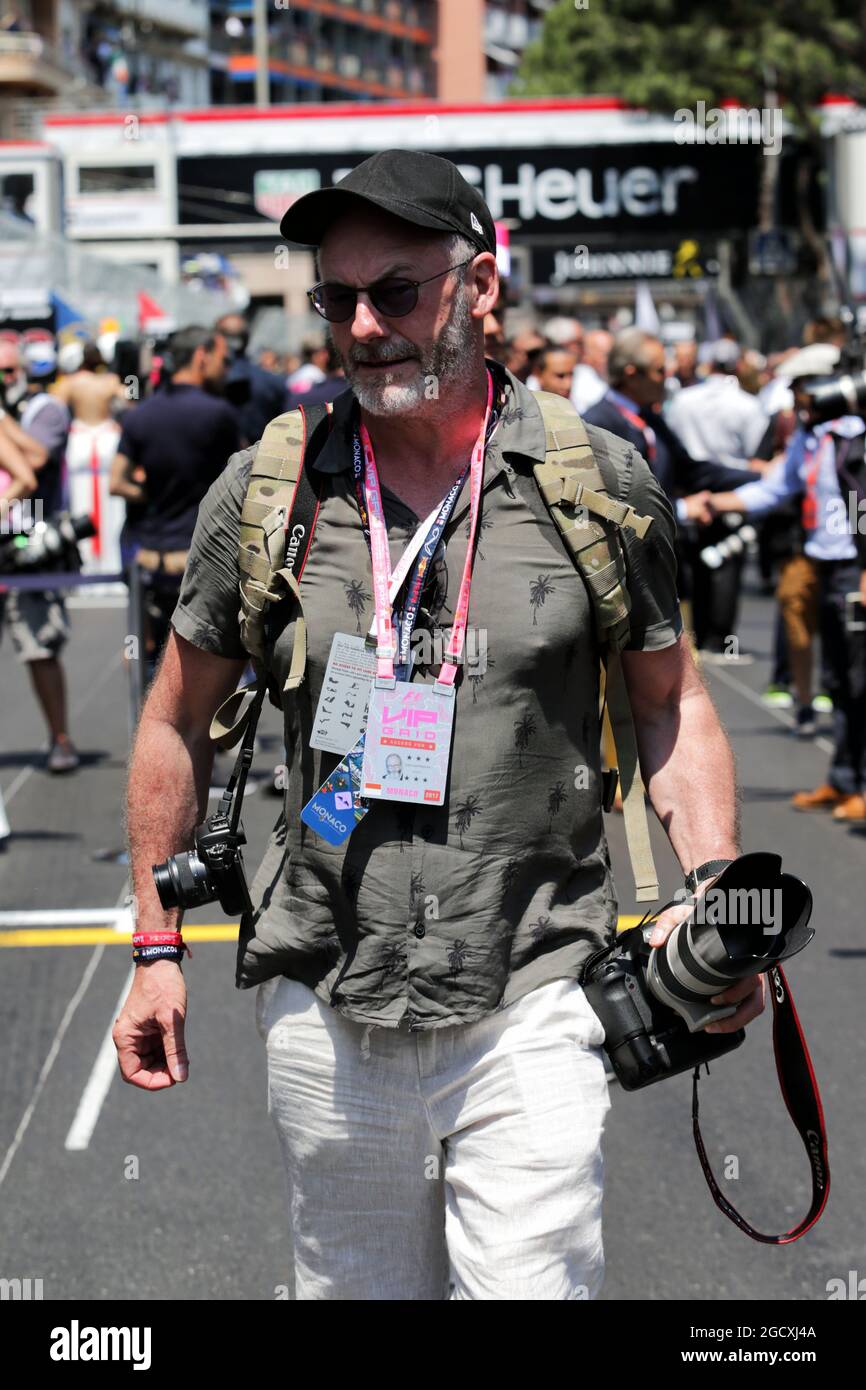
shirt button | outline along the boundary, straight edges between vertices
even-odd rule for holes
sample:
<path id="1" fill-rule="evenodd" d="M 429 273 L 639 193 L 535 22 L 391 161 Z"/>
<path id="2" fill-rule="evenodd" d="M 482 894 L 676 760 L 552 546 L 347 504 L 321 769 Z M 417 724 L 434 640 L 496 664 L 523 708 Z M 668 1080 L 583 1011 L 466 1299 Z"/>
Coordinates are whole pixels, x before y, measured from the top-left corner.
<path id="1" fill-rule="evenodd" d="M 414 933 L 417 939 L 421 939 L 426 935 L 426 927 L 421 923 L 417 923 L 414 928 Z"/>

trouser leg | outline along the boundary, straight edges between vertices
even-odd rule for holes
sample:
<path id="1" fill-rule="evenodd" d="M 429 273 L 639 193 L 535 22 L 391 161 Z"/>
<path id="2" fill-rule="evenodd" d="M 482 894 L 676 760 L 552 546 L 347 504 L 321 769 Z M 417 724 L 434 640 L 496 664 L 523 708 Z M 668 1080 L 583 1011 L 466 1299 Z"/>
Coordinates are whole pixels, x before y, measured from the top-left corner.
<path id="1" fill-rule="evenodd" d="M 780 574 L 777 595 L 781 617 L 784 624 L 792 680 L 798 702 L 801 706 L 810 704 L 812 699 L 813 645 L 817 622 L 817 576 L 814 563 L 805 555 L 795 555 L 786 561 Z"/>
<path id="2" fill-rule="evenodd" d="M 604 1268 L 601 1226 L 603 1168 L 601 1142 L 609 1101 L 601 1049 L 604 1032 L 575 979 L 561 979 L 543 985 L 509 1007 L 461 1030 L 438 1030 L 419 1039 L 420 1072 L 436 1130 L 446 1136 L 446 1233 L 451 1269 L 451 1297 L 456 1300 L 570 1300 L 594 1298 L 600 1290 Z"/>
<path id="3" fill-rule="evenodd" d="M 820 571 L 819 621 L 829 691 L 834 703 L 834 751 L 827 780 L 836 790 L 849 795 L 863 790 L 866 785 L 866 766 L 864 762 L 864 706 L 866 702 L 866 661 L 864 633 L 847 633 L 845 625 L 846 594 L 857 589 L 859 582 L 859 567 L 853 562 L 822 562 Z"/>
<path id="4" fill-rule="evenodd" d="M 442 1147 L 432 1128 L 420 1090 L 414 1036 L 398 1030 L 365 1027 L 343 1018 L 301 983 L 282 978 L 259 988 L 257 1027 L 267 1044 L 269 1105 L 281 1145 L 290 1191 L 290 1213 L 295 1259 L 296 1298 L 300 1300 L 443 1300 L 447 1294 Z"/>

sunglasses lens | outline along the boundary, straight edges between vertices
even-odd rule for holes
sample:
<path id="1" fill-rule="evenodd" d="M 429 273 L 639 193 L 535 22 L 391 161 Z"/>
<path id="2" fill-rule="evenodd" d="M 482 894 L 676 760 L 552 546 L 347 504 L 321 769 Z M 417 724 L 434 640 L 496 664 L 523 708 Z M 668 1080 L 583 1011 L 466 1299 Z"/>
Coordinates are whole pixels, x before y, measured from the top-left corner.
<path id="1" fill-rule="evenodd" d="M 378 282 L 370 291 L 370 297 L 377 310 L 389 317 L 399 317 L 407 315 L 416 307 L 418 299 L 417 286 L 409 280 L 395 278 Z"/>
<path id="2" fill-rule="evenodd" d="M 333 322 L 346 322 L 354 312 L 357 299 L 356 290 L 335 283 L 321 285 L 312 293 L 312 300 L 315 308 L 326 320 Z"/>

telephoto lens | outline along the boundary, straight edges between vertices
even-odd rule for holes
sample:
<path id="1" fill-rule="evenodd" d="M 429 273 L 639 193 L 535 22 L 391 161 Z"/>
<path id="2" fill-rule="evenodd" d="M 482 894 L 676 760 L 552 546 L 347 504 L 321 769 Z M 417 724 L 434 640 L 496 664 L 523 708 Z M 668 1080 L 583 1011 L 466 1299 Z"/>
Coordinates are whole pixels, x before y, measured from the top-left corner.
<path id="1" fill-rule="evenodd" d="M 737 1006 L 712 1006 L 708 1000 L 742 978 L 764 972 L 803 949 L 815 934 L 808 924 L 812 907 L 812 893 L 801 880 L 781 871 L 781 856 L 763 852 L 743 855 L 726 868 L 696 901 L 690 916 L 674 928 L 664 944 L 651 952 L 647 969 L 647 983 L 654 997 L 680 1015 L 691 1033 L 734 1013 Z"/>

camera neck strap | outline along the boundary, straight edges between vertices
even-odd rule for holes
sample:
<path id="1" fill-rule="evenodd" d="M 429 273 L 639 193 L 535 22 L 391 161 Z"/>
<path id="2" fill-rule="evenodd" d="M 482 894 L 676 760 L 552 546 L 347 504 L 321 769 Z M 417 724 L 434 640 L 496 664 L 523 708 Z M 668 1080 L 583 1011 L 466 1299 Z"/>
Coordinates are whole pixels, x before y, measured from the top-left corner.
<path id="1" fill-rule="evenodd" d="M 218 814 L 223 815 L 228 819 L 232 833 L 236 832 L 240 819 L 246 781 L 253 758 L 256 731 L 262 705 L 267 689 L 267 677 L 263 671 L 257 681 L 253 698 L 248 713 L 244 734 L 233 769 L 219 804 Z"/>
<path id="2" fill-rule="evenodd" d="M 700 1163 L 712 1196 L 720 1210 L 745 1233 L 758 1242 L 778 1245 L 790 1243 L 804 1235 L 819 1219 L 827 1202 L 830 1184 L 827 1138 L 822 1103 L 809 1052 L 787 980 L 780 966 L 775 964 L 768 972 L 773 1008 L 773 1042 L 776 1066 L 783 1098 L 792 1120 L 800 1135 L 810 1163 L 812 1179 L 812 1200 L 808 1211 L 799 1223 L 786 1233 L 773 1235 L 761 1233 L 751 1226 L 722 1193 L 710 1166 L 699 1125 L 698 1083 L 700 1068 L 696 1067 L 693 1076 L 693 1132 Z"/>

